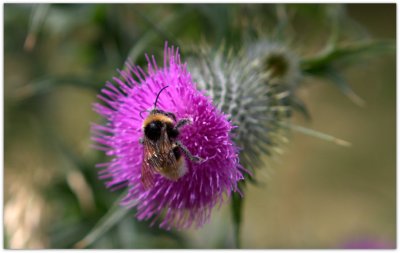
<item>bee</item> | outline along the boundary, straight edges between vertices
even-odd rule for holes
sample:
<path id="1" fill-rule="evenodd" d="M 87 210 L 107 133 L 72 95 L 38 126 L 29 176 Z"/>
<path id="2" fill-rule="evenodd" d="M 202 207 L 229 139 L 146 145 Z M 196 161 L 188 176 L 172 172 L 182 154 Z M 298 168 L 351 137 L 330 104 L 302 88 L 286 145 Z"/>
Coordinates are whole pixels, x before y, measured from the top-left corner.
<path id="1" fill-rule="evenodd" d="M 184 175 L 187 171 L 186 161 L 183 156 L 183 153 L 189 160 L 198 163 L 204 160 L 197 156 L 192 155 L 188 149 L 177 139 L 179 135 L 179 130 L 184 126 L 192 123 L 192 120 L 188 118 L 184 118 L 177 121 L 176 117 L 173 113 L 163 111 L 157 108 L 157 101 L 162 91 L 168 87 L 167 85 L 160 90 L 155 99 L 154 108 L 150 111 L 148 116 L 144 119 L 142 127 L 143 133 L 143 137 L 139 139 L 139 143 L 143 145 L 143 158 L 141 172 L 141 179 L 143 186 L 147 189 L 151 188 L 154 184 L 154 174 L 158 173 L 169 180 L 176 181 Z"/>

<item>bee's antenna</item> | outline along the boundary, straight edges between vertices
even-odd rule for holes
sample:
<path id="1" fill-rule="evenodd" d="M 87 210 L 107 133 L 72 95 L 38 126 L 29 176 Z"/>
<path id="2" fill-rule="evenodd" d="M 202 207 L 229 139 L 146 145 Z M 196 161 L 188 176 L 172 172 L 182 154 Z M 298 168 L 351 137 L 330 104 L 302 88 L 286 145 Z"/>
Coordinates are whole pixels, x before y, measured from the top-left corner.
<path id="1" fill-rule="evenodd" d="M 154 108 L 156 108 L 157 103 L 159 96 L 162 91 L 168 87 L 170 86 L 166 86 L 162 88 L 157 95 L 154 105 Z"/>
<path id="2" fill-rule="evenodd" d="M 143 119 L 144 119 L 142 115 L 142 113 L 147 111 L 149 110 L 143 110 L 139 112 L 140 117 Z"/>
<path id="3" fill-rule="evenodd" d="M 154 109 L 153 110 L 157 109 L 156 108 L 156 107 L 160 93 L 169 86 L 166 86 L 162 88 L 157 95 L 156 98 L 154 105 Z M 149 112 L 149 110 L 143 110 L 139 112 L 140 117 L 143 119 L 142 113 L 145 112 Z"/>

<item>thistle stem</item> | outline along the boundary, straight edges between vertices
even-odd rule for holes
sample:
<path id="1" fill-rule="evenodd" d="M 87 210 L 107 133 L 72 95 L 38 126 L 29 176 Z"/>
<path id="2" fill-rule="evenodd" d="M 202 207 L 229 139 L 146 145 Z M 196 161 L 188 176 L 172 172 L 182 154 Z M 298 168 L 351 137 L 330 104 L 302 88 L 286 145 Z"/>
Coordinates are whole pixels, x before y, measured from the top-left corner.
<path id="1" fill-rule="evenodd" d="M 234 222 L 234 245 L 236 249 L 240 249 L 241 248 L 240 235 L 240 224 Z"/>
<path id="2" fill-rule="evenodd" d="M 237 193 L 232 194 L 232 214 L 234 230 L 234 246 L 237 250 L 241 248 L 241 242 L 240 238 L 241 226 L 242 215 L 243 201 L 242 197 Z M 241 192 L 243 192 L 243 189 L 241 189 Z"/>

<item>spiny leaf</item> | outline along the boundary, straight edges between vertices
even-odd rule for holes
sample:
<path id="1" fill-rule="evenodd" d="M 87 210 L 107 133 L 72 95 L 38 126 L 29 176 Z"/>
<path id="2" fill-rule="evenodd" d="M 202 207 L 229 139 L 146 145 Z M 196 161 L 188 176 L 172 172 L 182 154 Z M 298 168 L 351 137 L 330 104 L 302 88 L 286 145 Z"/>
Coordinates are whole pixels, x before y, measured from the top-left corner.
<path id="1" fill-rule="evenodd" d="M 289 34 L 287 33 L 289 29 L 293 29 L 290 26 L 290 20 L 288 14 L 287 6 L 284 4 L 277 4 L 275 7 L 276 11 L 277 23 L 276 27 L 274 30 L 274 37 L 278 39 L 277 40 L 281 41 L 281 40 L 285 39 L 283 38 Z"/>
<path id="2" fill-rule="evenodd" d="M 303 59 L 301 62 L 301 68 L 304 73 L 315 74 L 326 68 L 336 61 L 341 60 L 357 57 L 364 54 L 368 54 L 388 52 L 392 52 L 395 48 L 395 43 L 392 41 L 373 41 L 371 42 L 367 42 L 355 43 L 342 46 L 335 47 L 329 46 L 322 51 L 321 53 L 314 57 Z"/>
<path id="3" fill-rule="evenodd" d="M 172 35 L 168 32 L 166 28 L 168 28 L 168 24 L 164 26 L 159 25 L 153 22 L 153 20 L 149 19 L 147 16 L 140 12 L 135 9 L 133 9 L 138 16 L 142 19 L 149 25 L 150 29 L 160 36 L 162 38 L 164 38 L 164 40 L 167 40 L 172 44 L 178 47 L 179 47 L 178 42 L 177 42 L 174 40 Z"/>
<path id="4" fill-rule="evenodd" d="M 330 69 L 325 72 L 327 77 L 334 82 L 335 85 L 339 88 L 341 92 L 347 96 L 351 101 L 359 106 L 365 106 L 365 101 L 354 92 L 346 81 L 338 72 L 333 69 Z"/>
<path id="5" fill-rule="evenodd" d="M 92 80 L 96 79 L 73 77 L 69 76 L 67 77 L 48 77 L 41 79 L 35 80 L 26 85 L 20 87 L 15 90 L 14 97 L 18 99 L 25 99 L 42 94 L 49 92 L 53 89 L 60 86 L 65 85 L 69 85 L 81 88 L 89 89 L 97 91 L 101 87 Z"/>
<path id="6" fill-rule="evenodd" d="M 157 36 L 161 37 L 164 40 L 168 40 L 168 37 L 165 37 L 165 33 L 164 31 L 182 21 L 183 17 L 189 12 L 189 8 L 185 8 L 184 10 L 176 14 L 171 14 L 170 16 L 156 24 L 151 23 L 153 27 L 149 31 L 142 36 L 140 38 L 130 50 L 127 58 L 131 60 L 132 62 L 136 62 L 137 59 L 144 51 L 151 42 L 157 39 Z"/>
<path id="7" fill-rule="evenodd" d="M 311 115 L 308 110 L 306 106 L 303 101 L 302 101 L 298 98 L 294 96 L 292 96 L 290 100 L 290 103 L 291 105 L 294 109 L 299 111 L 304 116 L 306 120 L 311 120 Z"/>
<path id="8" fill-rule="evenodd" d="M 330 142 L 332 142 L 338 145 L 347 147 L 351 146 L 351 143 L 347 141 L 343 140 L 327 134 L 311 129 L 307 128 L 301 126 L 283 122 L 279 122 L 278 124 L 282 126 L 307 135 L 324 140 Z"/>
<path id="9" fill-rule="evenodd" d="M 345 80 L 335 69 L 334 65 L 337 61 L 355 58 L 363 55 L 375 53 L 381 53 L 394 50 L 395 46 L 392 41 L 375 41 L 371 42 L 365 42 L 347 45 L 348 46 L 335 47 L 334 44 L 330 44 L 325 50 L 315 57 L 302 60 L 301 65 L 303 73 L 316 76 L 323 77 L 330 79 L 351 101 L 360 106 L 364 106 L 365 104 L 364 100 L 357 95 L 351 88 L 349 84 Z"/>

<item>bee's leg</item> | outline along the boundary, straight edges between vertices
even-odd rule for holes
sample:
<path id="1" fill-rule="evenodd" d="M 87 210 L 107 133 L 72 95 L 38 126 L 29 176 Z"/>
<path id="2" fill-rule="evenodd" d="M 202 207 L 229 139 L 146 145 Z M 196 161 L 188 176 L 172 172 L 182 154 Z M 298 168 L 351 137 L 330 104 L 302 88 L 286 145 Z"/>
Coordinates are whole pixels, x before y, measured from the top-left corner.
<path id="1" fill-rule="evenodd" d="M 142 138 L 140 138 L 139 141 L 140 144 L 143 144 L 144 143 L 144 139 Z"/>
<path id="2" fill-rule="evenodd" d="M 171 118 L 175 121 L 176 121 L 176 117 L 175 114 L 174 114 L 171 112 L 165 112 L 165 115 Z"/>
<path id="3" fill-rule="evenodd" d="M 177 141 L 176 144 L 185 154 L 191 161 L 198 163 L 202 162 L 204 159 L 200 157 L 196 156 L 193 156 L 187 148 L 179 141 Z"/>
<path id="4" fill-rule="evenodd" d="M 175 126 L 175 129 L 178 130 L 185 125 L 193 123 L 191 122 L 193 121 L 189 118 L 184 118 L 180 120 L 179 120 Z"/>

